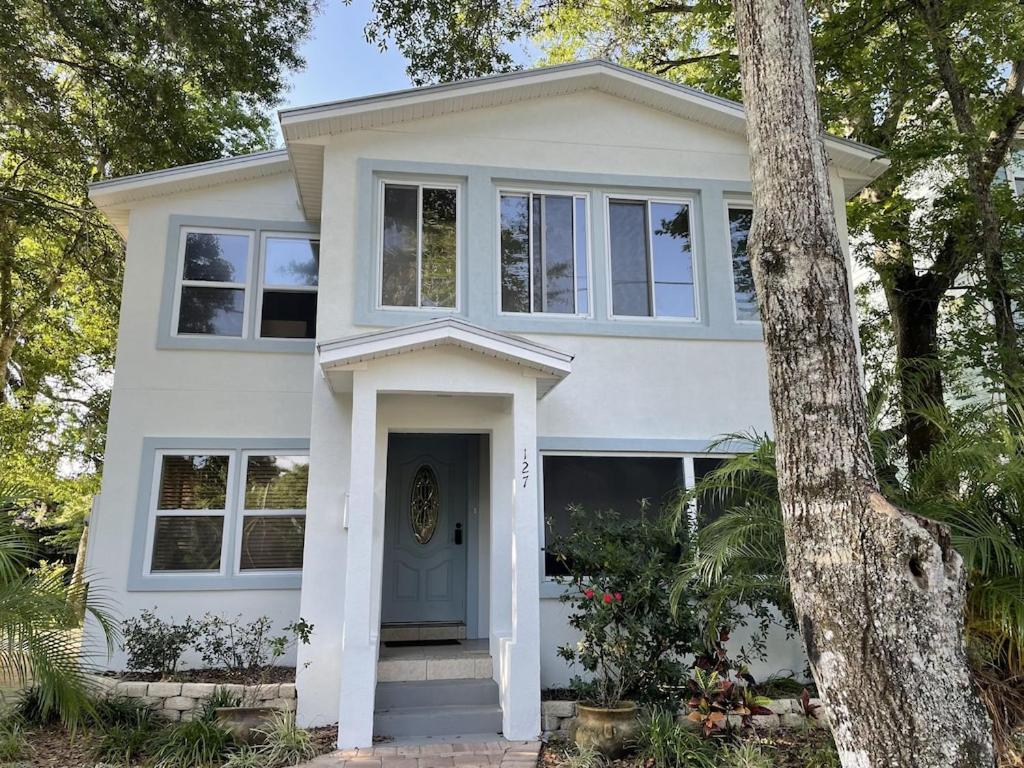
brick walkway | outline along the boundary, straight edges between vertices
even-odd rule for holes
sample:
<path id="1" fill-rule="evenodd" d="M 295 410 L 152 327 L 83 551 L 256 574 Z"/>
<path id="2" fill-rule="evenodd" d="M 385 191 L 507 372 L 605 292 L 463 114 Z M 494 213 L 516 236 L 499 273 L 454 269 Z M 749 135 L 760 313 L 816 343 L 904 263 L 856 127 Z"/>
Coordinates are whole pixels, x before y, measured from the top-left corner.
<path id="1" fill-rule="evenodd" d="M 336 751 L 304 764 L 299 768 L 536 768 L 541 743 L 537 741 L 525 742 L 515 742 L 503 740 L 488 741 L 399 745 L 391 746 L 384 744 L 371 748 Z"/>

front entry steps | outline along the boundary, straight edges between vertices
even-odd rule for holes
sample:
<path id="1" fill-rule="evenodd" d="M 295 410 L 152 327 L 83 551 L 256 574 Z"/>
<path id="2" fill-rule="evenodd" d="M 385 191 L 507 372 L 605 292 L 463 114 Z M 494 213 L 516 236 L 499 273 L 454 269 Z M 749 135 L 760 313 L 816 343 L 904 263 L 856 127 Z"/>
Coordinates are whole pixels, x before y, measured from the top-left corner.
<path id="1" fill-rule="evenodd" d="M 395 641 L 440 640 L 466 640 L 466 625 L 462 622 L 444 622 L 422 623 L 409 622 L 389 624 L 381 626 L 380 638 L 382 642 Z"/>
<path id="2" fill-rule="evenodd" d="M 403 739 L 462 733 L 499 734 L 502 727 L 502 713 L 499 704 L 499 690 L 496 683 L 489 679 L 429 680 L 410 682 L 382 682 L 377 684 L 374 719 L 374 736 Z"/>
<path id="3" fill-rule="evenodd" d="M 389 647 L 382 645 L 379 650 L 377 669 L 377 679 L 379 683 L 485 679 L 491 679 L 493 675 L 488 640 L 465 640 L 456 645 Z"/>

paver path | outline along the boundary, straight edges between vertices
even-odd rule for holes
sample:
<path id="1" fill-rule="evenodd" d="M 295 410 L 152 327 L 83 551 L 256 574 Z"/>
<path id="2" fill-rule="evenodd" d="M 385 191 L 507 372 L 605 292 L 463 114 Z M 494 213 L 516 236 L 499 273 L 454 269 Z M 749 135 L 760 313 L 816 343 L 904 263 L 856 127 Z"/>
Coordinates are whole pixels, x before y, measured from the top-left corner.
<path id="1" fill-rule="evenodd" d="M 306 768 L 536 768 L 541 743 L 537 741 L 508 741 L 499 739 L 491 741 L 448 742 L 401 745 L 390 745 L 384 744 L 370 748 L 343 750 L 323 755 L 299 767 Z"/>

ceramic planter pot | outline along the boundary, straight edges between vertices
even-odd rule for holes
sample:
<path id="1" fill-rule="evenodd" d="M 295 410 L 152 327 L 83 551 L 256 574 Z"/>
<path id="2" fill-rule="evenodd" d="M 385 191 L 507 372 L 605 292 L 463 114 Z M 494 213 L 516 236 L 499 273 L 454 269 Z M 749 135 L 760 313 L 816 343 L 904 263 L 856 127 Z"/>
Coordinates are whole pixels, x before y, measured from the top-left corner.
<path id="1" fill-rule="evenodd" d="M 217 723 L 231 733 L 236 743 L 241 744 L 259 744 L 262 740 L 262 734 L 256 732 L 256 729 L 262 729 L 269 725 L 279 710 L 272 707 L 228 707 L 215 709 Z"/>
<path id="2" fill-rule="evenodd" d="M 630 701 L 619 701 L 612 707 L 601 707 L 588 703 L 578 703 L 577 708 L 575 743 L 581 747 L 591 747 L 610 759 L 621 757 L 635 739 L 639 728 L 637 703 Z"/>

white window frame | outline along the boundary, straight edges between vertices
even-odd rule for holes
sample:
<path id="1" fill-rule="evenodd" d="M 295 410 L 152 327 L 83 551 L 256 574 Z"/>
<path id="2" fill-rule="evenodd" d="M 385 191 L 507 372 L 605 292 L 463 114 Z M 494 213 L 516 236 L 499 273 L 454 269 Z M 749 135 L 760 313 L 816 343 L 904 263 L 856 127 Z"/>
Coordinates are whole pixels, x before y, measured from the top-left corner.
<path id="1" fill-rule="evenodd" d="M 282 292 L 319 294 L 319 273 L 317 286 L 306 286 L 282 285 L 265 282 L 265 270 L 267 262 L 267 252 L 266 243 L 269 238 L 302 240 L 312 242 L 320 243 L 319 236 L 314 237 L 305 233 L 293 232 L 262 231 L 260 235 L 259 252 L 257 261 L 258 269 L 255 281 L 256 299 L 254 333 L 256 339 L 279 340 L 310 341 L 314 339 L 298 339 L 294 337 L 262 336 L 262 314 L 264 295 L 266 290 Z M 317 309 L 319 310 L 319 300 Z"/>
<path id="2" fill-rule="evenodd" d="M 238 469 L 237 485 L 239 492 L 234 512 L 235 522 L 235 548 L 233 564 L 235 574 L 241 578 L 279 574 L 298 574 L 302 572 L 302 567 L 291 569 L 242 569 L 241 562 L 244 522 L 246 517 L 302 516 L 306 520 L 307 508 L 293 509 L 247 510 L 245 506 L 245 492 L 247 480 L 247 470 L 248 458 L 254 456 L 304 456 L 308 458 L 309 450 L 262 449 L 258 450 L 242 450 L 240 458 L 240 465 Z"/>
<path id="3" fill-rule="evenodd" d="M 170 327 L 172 337 L 193 339 L 198 338 L 214 338 L 226 340 L 235 339 L 241 340 L 249 338 L 250 312 L 251 299 L 250 289 L 253 284 L 254 250 L 255 233 L 251 230 L 193 226 L 182 226 L 179 230 L 179 249 L 175 283 L 175 294 Z M 246 236 L 248 243 L 246 270 L 246 279 L 245 283 L 185 280 L 183 275 L 188 234 L 204 234 Z M 243 290 L 243 306 L 242 333 L 238 336 L 232 336 L 215 334 L 181 333 L 179 327 L 181 300 L 184 287 L 201 287 Z"/>
<path id="4" fill-rule="evenodd" d="M 376 255 L 375 308 L 384 311 L 408 311 L 455 314 L 461 311 L 461 286 L 463 210 L 463 185 L 459 182 L 446 179 L 434 179 L 430 177 L 419 177 L 412 179 L 397 177 L 379 177 L 377 188 L 378 215 L 376 225 Z M 383 261 L 385 201 L 385 189 L 387 185 L 417 188 L 417 237 L 416 260 L 416 306 L 389 305 L 383 302 Z M 422 208 L 424 188 L 454 190 L 456 195 L 455 206 L 456 213 L 455 230 L 455 307 L 439 307 L 421 306 L 422 298 L 422 239 L 423 233 Z"/>
<path id="5" fill-rule="evenodd" d="M 733 319 L 736 324 L 756 326 L 761 326 L 761 319 L 743 319 L 739 318 L 736 291 L 736 276 L 732 253 L 731 230 L 729 214 L 732 209 L 753 211 L 753 204 L 751 200 L 726 198 L 724 202 L 724 222 L 727 246 L 727 256 L 731 278 L 732 288 L 731 297 L 732 295 Z"/>
<path id="6" fill-rule="evenodd" d="M 630 322 L 651 322 L 693 324 L 702 323 L 702 306 L 700 292 L 703 277 L 700 273 L 698 255 L 700 246 L 694 214 L 695 198 L 688 196 L 674 196 L 606 193 L 604 202 L 605 218 L 605 242 L 607 278 L 607 303 L 610 318 L 617 321 Z M 656 203 L 686 205 L 689 222 L 691 257 L 691 269 L 693 277 L 694 317 L 684 317 L 658 314 L 654 281 L 654 257 L 652 223 L 650 212 L 651 205 Z M 644 316 L 618 315 L 614 314 L 614 288 L 611 246 L 611 229 L 610 206 L 612 201 L 643 201 L 646 205 L 647 228 L 648 288 L 652 314 Z"/>
<path id="7" fill-rule="evenodd" d="M 236 470 L 236 452 L 229 450 L 211 450 L 198 447 L 194 449 L 156 449 L 154 457 L 154 468 L 150 499 L 143 569 L 143 576 L 173 577 L 194 575 L 211 576 L 224 576 L 227 572 L 228 523 L 234 503 L 233 495 L 236 487 L 232 481 Z M 222 520 L 220 570 L 152 570 L 152 562 L 155 539 L 155 526 L 158 517 L 194 517 L 197 516 L 220 516 Z M 158 510 L 163 460 L 164 456 L 228 456 L 225 496 L 225 508 L 221 510 L 206 509 L 192 510 L 175 509 L 171 510 Z"/>
<path id="8" fill-rule="evenodd" d="M 594 281 L 593 276 L 590 193 L 584 192 L 534 187 L 501 186 L 497 189 L 496 202 L 496 247 L 497 259 L 496 282 L 497 310 L 499 315 L 513 317 L 592 318 L 594 309 L 593 292 Z M 588 290 L 588 311 L 571 313 L 537 312 L 533 310 L 534 287 L 533 272 L 533 212 L 532 199 L 533 195 L 571 197 L 573 201 L 573 230 L 572 235 L 574 267 L 573 296 L 574 307 L 578 307 L 578 273 L 575 267 L 577 260 L 576 246 L 579 227 L 576 214 L 576 201 L 582 199 L 584 203 L 584 220 L 583 225 L 586 236 L 586 244 L 584 257 L 587 268 Z M 529 302 L 530 310 L 526 312 L 503 311 L 502 304 L 501 201 L 503 196 L 527 197 L 528 203 L 528 233 L 529 237 L 528 264 L 530 272 L 529 287 Z"/>

